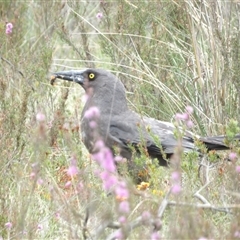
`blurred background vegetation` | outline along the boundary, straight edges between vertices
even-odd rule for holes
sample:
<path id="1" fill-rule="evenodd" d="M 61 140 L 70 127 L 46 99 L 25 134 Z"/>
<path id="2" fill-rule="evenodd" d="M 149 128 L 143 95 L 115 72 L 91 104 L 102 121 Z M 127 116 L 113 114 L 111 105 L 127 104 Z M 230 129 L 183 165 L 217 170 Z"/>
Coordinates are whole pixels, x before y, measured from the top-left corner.
<path id="1" fill-rule="evenodd" d="M 51 72 L 69 69 L 77 69 L 89 67 L 103 68 L 113 72 L 124 82 L 130 107 L 141 113 L 161 120 L 172 121 L 176 112 L 183 112 L 187 104 L 194 108 L 193 120 L 195 124 L 193 131 L 201 135 L 211 135 L 224 134 L 226 126 L 230 119 L 238 120 L 240 112 L 240 55 L 240 4 L 236 1 L 179 1 L 175 0 L 163 1 L 130 1 L 126 0 L 112 1 L 103 0 L 95 1 L 20 1 L 2 0 L 0 6 L 1 19 L 0 26 L 0 125 L 0 235 L 5 238 L 60 238 L 82 238 L 80 233 L 84 227 L 84 218 L 87 206 L 93 205 L 90 231 L 104 219 L 114 218 L 111 200 L 103 194 L 100 181 L 95 178 L 94 169 L 96 169 L 82 145 L 78 130 L 82 104 L 81 99 L 83 90 L 78 86 L 60 82 L 54 88 L 50 84 Z M 187 214 L 184 207 L 177 212 L 170 211 L 165 219 L 162 234 L 163 238 L 198 238 L 202 236 L 225 239 L 235 237 L 239 219 L 222 213 L 205 212 L 200 209 L 195 209 L 192 216 Z M 214 190 L 207 193 L 209 198 L 217 204 L 221 204 L 239 201 L 230 197 L 222 188 L 234 191 L 234 186 L 239 185 L 238 177 L 226 169 L 225 174 L 218 175 L 211 186 Z M 76 184 L 80 181 L 83 185 L 81 197 L 74 195 L 74 190 L 65 190 L 64 185 L 68 180 L 65 172 L 71 155 L 76 155 L 82 173 Z M 191 196 L 201 185 L 195 168 L 191 172 L 187 172 L 185 200 L 193 201 Z M 162 194 L 156 197 L 162 199 L 165 193 L 169 170 L 159 170 L 156 180 Z M 6 26 L 9 22 L 13 24 L 13 33 L 5 34 Z M 133 239 L 147 233 L 143 230 L 135 233 Z M 142 205 L 133 212 L 131 217 L 141 213 Z M 6 229 L 6 222 L 13 222 L 13 229 Z M 45 121 L 37 121 L 38 114 L 44 115 Z M 144 199 L 133 198 L 133 206 Z M 149 203 L 148 207 L 154 213 L 156 206 Z M 189 225 L 186 229 L 178 228 L 187 222 Z M 43 180 L 44 184 L 39 184 L 39 179 Z M 61 218 L 56 218 L 55 214 L 60 214 Z M 100 203 L 106 201 L 105 207 Z"/>

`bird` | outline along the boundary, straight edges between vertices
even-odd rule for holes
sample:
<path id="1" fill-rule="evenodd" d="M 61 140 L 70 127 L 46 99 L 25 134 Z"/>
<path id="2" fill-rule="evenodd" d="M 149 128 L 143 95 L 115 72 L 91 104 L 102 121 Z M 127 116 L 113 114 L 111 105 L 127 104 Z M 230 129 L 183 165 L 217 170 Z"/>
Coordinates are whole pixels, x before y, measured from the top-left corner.
<path id="1" fill-rule="evenodd" d="M 83 142 L 90 153 L 94 153 L 94 147 L 98 138 L 102 139 L 104 143 L 114 153 L 115 148 L 119 149 L 119 154 L 128 160 L 132 161 L 133 150 L 141 154 L 141 146 L 146 149 L 148 156 L 152 158 L 157 159 L 160 166 L 168 166 L 171 158 L 174 154 L 177 146 L 179 146 L 179 139 L 175 137 L 176 126 L 169 122 L 159 120 L 141 115 L 130 109 L 128 105 L 125 87 L 118 77 L 107 70 L 101 69 L 88 68 L 80 70 L 61 71 L 53 73 L 51 79 L 52 84 L 56 79 L 60 79 L 80 84 L 87 94 L 87 100 L 83 108 L 81 116 L 81 130 Z M 181 147 L 183 152 L 198 151 L 200 155 L 200 151 L 195 142 L 196 139 L 202 143 L 208 151 L 215 150 L 226 150 L 230 148 L 224 143 L 225 135 L 206 137 L 202 137 L 197 135 L 190 131 L 185 130 L 181 140 Z M 97 135 L 93 133 L 94 129 L 90 126 L 90 119 L 86 117 L 86 113 L 93 107 L 99 110 L 100 114 L 97 123 L 98 124 Z M 240 138 L 239 134 L 236 138 Z"/>

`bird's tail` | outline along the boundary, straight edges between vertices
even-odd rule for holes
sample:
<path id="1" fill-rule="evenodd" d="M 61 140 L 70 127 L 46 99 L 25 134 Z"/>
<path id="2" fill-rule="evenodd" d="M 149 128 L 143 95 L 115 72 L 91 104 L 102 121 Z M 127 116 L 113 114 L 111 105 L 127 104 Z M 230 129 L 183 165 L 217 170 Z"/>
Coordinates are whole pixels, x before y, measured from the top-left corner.
<path id="1" fill-rule="evenodd" d="M 201 137 L 200 140 L 201 141 L 203 142 L 209 151 L 214 150 L 226 150 L 230 148 L 225 144 L 225 140 L 226 136 L 222 135 L 220 136 L 205 137 Z M 236 140 L 240 140 L 240 134 L 236 135 L 234 139 Z"/>

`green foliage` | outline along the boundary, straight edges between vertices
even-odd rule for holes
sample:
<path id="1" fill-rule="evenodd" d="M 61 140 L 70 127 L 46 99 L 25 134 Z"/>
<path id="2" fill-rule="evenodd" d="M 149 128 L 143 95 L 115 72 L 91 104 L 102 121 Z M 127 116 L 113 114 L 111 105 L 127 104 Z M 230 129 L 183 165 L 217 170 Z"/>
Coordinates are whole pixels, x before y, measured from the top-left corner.
<path id="1" fill-rule="evenodd" d="M 228 141 L 233 141 L 235 136 L 236 135 L 238 134 L 240 130 L 239 125 L 239 123 L 235 120 L 234 119 L 230 119 L 230 120 L 226 128 L 226 136 Z"/>

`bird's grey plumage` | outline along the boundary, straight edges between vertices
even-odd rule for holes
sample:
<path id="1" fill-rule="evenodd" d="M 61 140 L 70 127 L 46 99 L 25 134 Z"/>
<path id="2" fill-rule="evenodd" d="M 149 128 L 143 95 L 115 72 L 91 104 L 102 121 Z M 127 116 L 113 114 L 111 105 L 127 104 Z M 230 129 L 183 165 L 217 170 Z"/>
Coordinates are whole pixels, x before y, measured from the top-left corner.
<path id="1" fill-rule="evenodd" d="M 174 149 L 178 145 L 178 141 L 174 136 L 174 132 L 175 128 L 173 124 L 146 117 L 141 116 L 128 108 L 124 85 L 122 83 L 118 78 L 108 71 L 99 69 L 84 69 L 86 70 L 74 71 L 68 71 L 58 72 L 54 74 L 54 78 L 58 78 L 79 83 L 85 90 L 88 95 L 88 99 L 82 112 L 81 122 L 81 126 L 83 141 L 90 153 L 94 151 L 94 144 L 98 137 L 100 136 L 108 147 L 112 149 L 117 145 L 120 149 L 121 155 L 129 159 L 131 158 L 131 151 L 129 146 L 132 145 L 137 149 L 139 144 L 143 143 L 146 147 L 150 156 L 159 159 L 159 165 L 166 165 L 167 163 L 163 156 L 163 151 L 169 157 L 174 153 Z M 181 142 L 183 151 L 188 152 L 194 149 L 197 149 L 194 143 L 194 138 L 196 138 L 203 142 L 210 151 L 214 149 L 218 150 L 227 149 L 223 141 L 224 137 L 223 136 L 215 137 L 199 137 L 188 131 L 187 130 Z M 89 126 L 89 119 L 84 117 L 85 113 L 93 106 L 97 107 L 100 111 L 100 117 L 98 120 L 98 136 L 93 133 L 94 130 Z M 155 142 L 153 136 L 158 136 L 161 147 Z"/>

